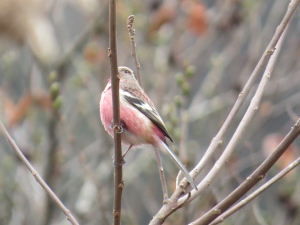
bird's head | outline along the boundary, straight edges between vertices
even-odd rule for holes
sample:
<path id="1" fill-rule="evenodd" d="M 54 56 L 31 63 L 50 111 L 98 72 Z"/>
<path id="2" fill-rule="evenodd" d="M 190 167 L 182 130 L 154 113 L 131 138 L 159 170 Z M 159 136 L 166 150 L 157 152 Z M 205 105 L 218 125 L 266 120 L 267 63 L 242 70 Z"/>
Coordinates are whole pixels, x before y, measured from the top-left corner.
<path id="1" fill-rule="evenodd" d="M 119 75 L 121 79 L 132 78 L 132 77 L 135 78 L 134 75 L 133 71 L 129 68 L 127 67 L 122 66 L 118 67 L 118 69 Z"/>
<path id="2" fill-rule="evenodd" d="M 132 89 L 140 89 L 140 88 L 139 84 L 134 75 L 133 71 L 127 67 L 121 67 L 123 66 L 119 67 L 118 66 L 118 71 L 120 79 L 120 88 L 124 89 L 124 90 L 129 88 Z"/>

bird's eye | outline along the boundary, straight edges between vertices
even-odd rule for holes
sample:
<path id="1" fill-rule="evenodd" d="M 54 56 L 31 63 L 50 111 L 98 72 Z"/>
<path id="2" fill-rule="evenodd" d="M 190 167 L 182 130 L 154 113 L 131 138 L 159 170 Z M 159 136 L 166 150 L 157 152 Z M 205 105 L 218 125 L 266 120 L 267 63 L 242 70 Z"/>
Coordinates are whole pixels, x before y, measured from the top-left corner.
<path id="1" fill-rule="evenodd" d="M 130 74 L 130 71 L 128 70 L 123 71 L 127 74 Z"/>

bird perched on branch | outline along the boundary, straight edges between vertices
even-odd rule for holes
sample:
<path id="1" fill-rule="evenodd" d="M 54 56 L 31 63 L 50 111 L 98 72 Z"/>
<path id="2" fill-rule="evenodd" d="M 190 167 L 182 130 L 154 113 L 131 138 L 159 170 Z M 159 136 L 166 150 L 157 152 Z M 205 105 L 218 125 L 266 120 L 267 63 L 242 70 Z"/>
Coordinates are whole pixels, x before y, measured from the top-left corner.
<path id="1" fill-rule="evenodd" d="M 172 139 L 168 133 L 164 123 L 151 101 L 144 91 L 140 86 L 135 78 L 132 70 L 126 67 L 119 67 L 118 71 L 120 78 L 119 90 L 120 98 L 120 107 L 121 137 L 122 143 L 129 145 L 129 147 L 122 156 L 124 157 L 131 147 L 143 144 L 149 144 L 159 149 L 170 156 L 181 170 L 192 187 L 197 190 L 197 188 L 189 173 L 185 167 L 177 157 L 170 149 L 167 144 L 166 138 L 173 142 Z M 100 103 L 100 116 L 105 129 L 114 138 L 113 123 L 113 113 L 112 94 L 111 81 L 109 81 L 101 96 Z"/>

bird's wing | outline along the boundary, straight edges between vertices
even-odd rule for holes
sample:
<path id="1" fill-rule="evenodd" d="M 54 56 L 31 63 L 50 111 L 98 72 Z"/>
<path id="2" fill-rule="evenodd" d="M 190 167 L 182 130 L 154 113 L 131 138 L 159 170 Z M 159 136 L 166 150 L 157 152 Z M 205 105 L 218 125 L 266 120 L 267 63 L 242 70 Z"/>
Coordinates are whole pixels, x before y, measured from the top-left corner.
<path id="1" fill-rule="evenodd" d="M 130 93 L 126 91 L 121 91 L 123 96 L 125 100 L 137 109 L 152 121 L 163 133 L 163 134 L 173 142 L 173 141 L 169 134 L 168 133 L 164 123 L 162 119 L 156 110 L 152 107 L 146 102 L 134 96 Z"/>

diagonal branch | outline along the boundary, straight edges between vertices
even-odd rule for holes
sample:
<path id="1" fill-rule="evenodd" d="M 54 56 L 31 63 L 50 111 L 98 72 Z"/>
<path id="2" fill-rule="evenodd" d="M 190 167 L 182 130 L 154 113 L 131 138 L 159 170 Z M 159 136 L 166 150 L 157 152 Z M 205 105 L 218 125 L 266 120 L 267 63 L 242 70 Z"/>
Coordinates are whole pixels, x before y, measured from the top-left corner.
<path id="1" fill-rule="evenodd" d="M 288 29 L 288 24 L 284 31 L 284 32 L 277 43 L 275 47 L 274 54 L 272 55 L 260 82 L 255 94 L 252 99 L 250 104 L 247 110 L 235 132 L 232 137 L 227 146 L 218 160 L 213 167 L 206 176 L 201 182 L 198 186 L 198 192 L 192 192 L 192 195 L 189 201 L 193 200 L 196 197 L 200 195 L 202 191 L 209 186 L 211 181 L 217 174 L 220 170 L 223 165 L 227 162 L 234 149 L 250 122 L 253 118 L 257 111 L 259 107 L 260 101 L 262 97 L 263 93 L 270 78 L 279 54 Z M 178 200 L 181 201 L 183 200 Z"/>
<path id="2" fill-rule="evenodd" d="M 274 150 L 269 156 L 250 176 L 229 195 L 222 201 L 214 207 L 199 219 L 191 223 L 190 225 L 205 225 L 211 222 L 231 206 L 246 193 L 256 184 L 262 179 L 264 178 L 266 173 L 277 161 L 286 150 L 297 137 L 300 133 L 300 119 L 298 119 L 297 123 L 293 126 L 291 130 L 282 141 Z"/>
<path id="3" fill-rule="evenodd" d="M 250 77 L 243 90 L 240 94 L 236 102 L 226 120 L 217 135 L 213 139 L 204 156 L 204 157 L 198 164 L 191 173 L 191 175 L 194 179 L 204 167 L 211 156 L 222 144 L 225 135 L 232 124 L 239 110 L 244 102 L 250 91 L 255 81 L 258 76 L 273 52 L 276 45 L 284 30 L 291 19 L 300 1 L 300 0 L 292 0 L 289 5 L 286 13 L 280 24 L 277 28 L 275 33 L 269 44 Z M 189 184 L 185 178 L 183 180 L 169 199 L 168 204 L 164 204 L 157 214 L 155 215 L 153 219 L 150 223 L 151 225 L 162 224 L 174 207 L 186 200 L 186 196 L 178 201 L 179 198 L 183 195 L 187 193 L 187 188 Z M 206 179 L 206 183 L 201 183 L 207 187 L 210 183 L 210 179 Z M 194 194 L 194 199 L 198 194 L 193 190 L 192 195 Z M 188 201 L 192 200 L 190 198 Z"/>
<path id="4" fill-rule="evenodd" d="M 223 144 L 223 140 L 225 135 L 230 127 L 239 110 L 246 99 L 255 81 L 264 67 L 266 63 L 269 59 L 273 53 L 276 45 L 284 30 L 288 24 L 292 17 L 299 3 L 299 0 L 292 0 L 289 5 L 286 13 L 284 17 L 279 26 L 278 26 L 274 35 L 266 49 L 255 68 L 239 96 L 231 111 L 220 130 L 216 136 L 213 139 L 210 145 L 201 160 L 192 172 L 191 176 L 194 178 L 200 173 L 210 158 L 217 149 Z"/>
<path id="5" fill-rule="evenodd" d="M 71 213 L 64 205 L 51 189 L 42 178 L 36 171 L 29 161 L 26 158 L 15 142 L 7 131 L 1 121 L 0 123 L 0 127 L 3 134 L 14 149 L 16 153 L 21 160 L 27 167 L 30 171 L 36 180 L 42 187 L 51 197 L 56 204 L 58 205 L 72 225 L 79 225 L 79 224 L 76 220 Z"/>
<path id="6" fill-rule="evenodd" d="M 120 225 L 121 217 L 121 207 L 122 193 L 124 186 L 122 166 L 122 159 L 121 138 L 120 115 L 119 87 L 119 81 L 120 79 L 118 75 L 117 55 L 116 34 L 116 4 L 115 0 L 109 0 L 109 44 L 108 55 L 110 59 L 111 71 L 112 94 L 113 108 L 113 128 L 114 132 L 115 154 L 115 163 L 114 186 L 114 193 L 113 216 L 113 225 Z"/>
<path id="7" fill-rule="evenodd" d="M 233 207 L 228 210 L 212 222 L 210 225 L 215 225 L 220 223 L 224 221 L 224 219 L 225 219 L 243 207 L 268 188 L 283 177 L 292 170 L 300 164 L 300 157 L 299 157 L 290 164 L 283 170 L 255 191 L 250 195 L 242 200 L 237 204 Z"/>

